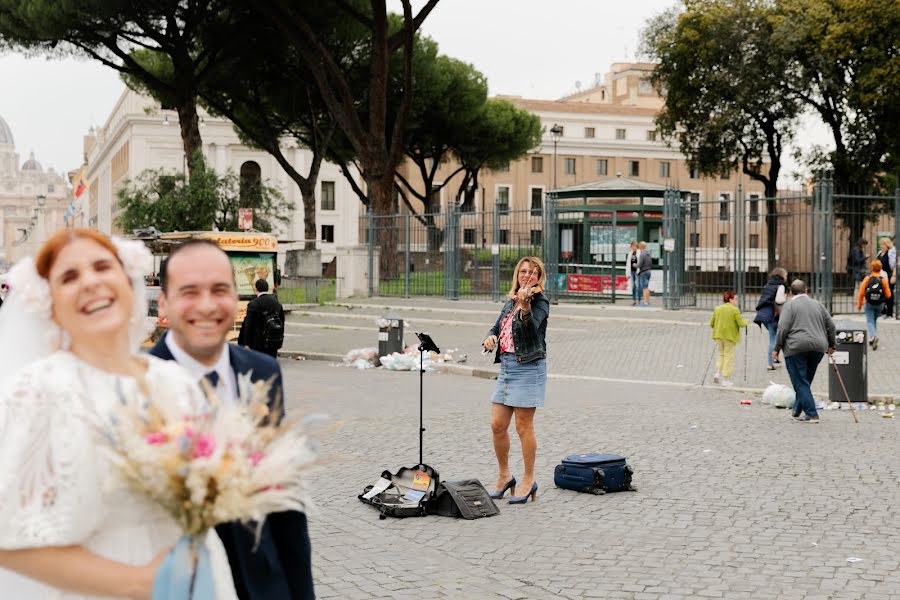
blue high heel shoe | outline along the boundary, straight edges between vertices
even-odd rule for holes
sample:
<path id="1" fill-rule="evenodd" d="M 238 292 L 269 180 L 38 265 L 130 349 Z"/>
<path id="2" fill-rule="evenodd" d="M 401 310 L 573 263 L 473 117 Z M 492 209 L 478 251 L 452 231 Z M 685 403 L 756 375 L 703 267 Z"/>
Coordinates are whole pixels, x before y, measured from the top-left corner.
<path id="1" fill-rule="evenodd" d="M 525 504 L 528 500 L 530 496 L 533 503 L 536 499 L 536 494 L 538 487 L 538 483 L 534 482 L 529 492 L 525 495 L 520 497 L 510 496 L 508 503 L 511 504 Z"/>
<path id="2" fill-rule="evenodd" d="M 489 494 L 492 499 L 501 499 L 505 494 L 507 490 L 512 489 L 514 494 L 516 484 L 516 480 L 514 477 L 498 492 L 493 492 Z"/>

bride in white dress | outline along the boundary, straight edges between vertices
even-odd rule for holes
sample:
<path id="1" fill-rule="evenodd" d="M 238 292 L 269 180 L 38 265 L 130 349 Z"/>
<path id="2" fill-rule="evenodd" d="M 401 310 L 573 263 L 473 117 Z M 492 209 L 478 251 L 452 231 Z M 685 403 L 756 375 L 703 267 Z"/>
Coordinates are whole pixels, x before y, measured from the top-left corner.
<path id="1" fill-rule="evenodd" d="M 110 408 L 122 398 L 141 398 L 139 381 L 170 391 L 192 404 L 205 402 L 196 384 L 177 364 L 137 354 L 135 349 L 142 338 L 146 306 L 141 263 L 147 252 L 139 242 L 112 242 L 97 232 L 77 229 L 59 232 L 44 245 L 34 262 L 18 264 L 10 274 L 11 294 L 0 310 L 0 562 L 0 594 L 3 598 L 53 600 L 84 600 L 90 598 L 151 598 L 154 577 L 166 554 L 181 536 L 178 527 L 166 512 L 121 484 L 110 467 L 93 423 L 109 416 Z M 213 530 L 207 537 L 217 599 L 236 598 L 224 548 Z"/>

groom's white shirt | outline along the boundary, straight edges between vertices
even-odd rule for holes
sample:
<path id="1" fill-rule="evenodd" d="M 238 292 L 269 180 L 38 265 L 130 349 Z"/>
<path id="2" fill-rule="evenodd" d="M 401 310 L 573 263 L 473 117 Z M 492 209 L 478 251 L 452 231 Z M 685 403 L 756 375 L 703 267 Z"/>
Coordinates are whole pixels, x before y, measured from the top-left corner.
<path id="1" fill-rule="evenodd" d="M 236 376 L 231 366 L 228 344 L 224 343 L 218 360 L 212 367 L 204 365 L 193 358 L 177 344 L 171 332 L 164 337 L 166 345 L 177 363 L 183 367 L 198 381 L 213 370 L 220 376 L 215 391 L 221 403 L 232 403 L 238 398 Z"/>

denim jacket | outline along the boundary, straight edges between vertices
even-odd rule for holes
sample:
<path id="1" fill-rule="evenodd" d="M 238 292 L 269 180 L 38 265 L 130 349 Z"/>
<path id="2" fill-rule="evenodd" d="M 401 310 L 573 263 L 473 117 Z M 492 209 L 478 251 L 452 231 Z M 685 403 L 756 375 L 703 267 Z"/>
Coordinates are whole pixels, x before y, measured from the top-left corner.
<path id="1" fill-rule="evenodd" d="M 531 314 L 523 319 L 521 312 L 514 317 L 512 323 L 512 331 L 516 360 L 520 363 L 527 363 L 546 358 L 546 331 L 550 305 L 543 293 L 538 293 L 533 296 L 531 303 Z M 510 299 L 505 303 L 495 324 L 488 333 L 499 338 L 501 326 L 508 313 L 516 307 L 516 301 Z M 500 363 L 499 341 L 495 348 L 495 363 Z"/>

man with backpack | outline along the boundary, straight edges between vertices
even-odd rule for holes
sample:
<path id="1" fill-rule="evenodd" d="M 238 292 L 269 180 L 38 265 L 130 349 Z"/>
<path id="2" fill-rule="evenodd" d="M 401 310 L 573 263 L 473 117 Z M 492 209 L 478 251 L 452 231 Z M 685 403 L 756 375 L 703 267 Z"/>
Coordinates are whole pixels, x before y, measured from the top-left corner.
<path id="1" fill-rule="evenodd" d="M 874 259 L 871 263 L 872 272 L 862 280 L 857 299 L 857 310 L 865 310 L 869 339 L 869 343 L 873 351 L 878 349 L 877 324 L 877 318 L 882 314 L 885 301 L 892 296 L 889 281 L 883 270 L 881 261 Z"/>
<path id="2" fill-rule="evenodd" d="M 283 344 L 285 319 L 283 308 L 274 293 L 270 293 L 267 281 L 259 278 L 254 285 L 258 296 L 248 303 L 246 316 L 242 324 L 238 340 L 238 344 L 269 355 L 277 358 L 277 353 Z"/>

